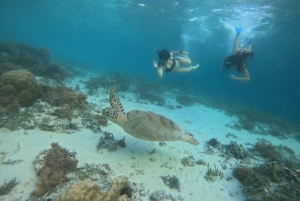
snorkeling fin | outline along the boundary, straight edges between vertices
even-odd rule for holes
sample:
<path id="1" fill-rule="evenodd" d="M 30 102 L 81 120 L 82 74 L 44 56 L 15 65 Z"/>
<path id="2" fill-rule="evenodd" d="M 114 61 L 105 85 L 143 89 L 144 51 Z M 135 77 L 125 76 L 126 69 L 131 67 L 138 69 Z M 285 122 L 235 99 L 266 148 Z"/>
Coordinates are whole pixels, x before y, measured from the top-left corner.
<path id="1" fill-rule="evenodd" d="M 236 34 L 239 35 L 240 35 L 243 30 L 243 28 L 241 27 L 235 27 Z"/>

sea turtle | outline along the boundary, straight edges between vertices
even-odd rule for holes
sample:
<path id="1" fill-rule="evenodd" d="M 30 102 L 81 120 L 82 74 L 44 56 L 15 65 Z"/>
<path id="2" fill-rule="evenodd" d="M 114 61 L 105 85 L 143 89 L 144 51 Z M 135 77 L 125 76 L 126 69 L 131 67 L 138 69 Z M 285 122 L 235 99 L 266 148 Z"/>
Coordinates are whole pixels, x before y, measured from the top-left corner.
<path id="1" fill-rule="evenodd" d="M 142 140 L 155 141 L 177 141 L 179 140 L 187 142 L 193 145 L 199 145 L 198 141 L 190 134 L 186 133 L 180 126 L 171 120 L 161 115 L 148 111 L 136 110 L 132 110 L 126 113 L 125 113 L 122 105 L 118 97 L 115 96 L 115 88 L 116 87 L 112 86 L 110 92 L 109 100 L 110 104 L 110 107 L 103 110 L 103 114 L 111 121 L 117 124 L 122 127 L 125 132 L 137 138 Z"/>

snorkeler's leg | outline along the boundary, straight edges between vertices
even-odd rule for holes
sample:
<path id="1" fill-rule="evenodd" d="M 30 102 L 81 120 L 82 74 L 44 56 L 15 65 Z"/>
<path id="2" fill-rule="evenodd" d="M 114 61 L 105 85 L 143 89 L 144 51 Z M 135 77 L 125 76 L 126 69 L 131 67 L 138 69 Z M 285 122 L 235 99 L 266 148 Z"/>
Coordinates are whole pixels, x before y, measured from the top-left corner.
<path id="1" fill-rule="evenodd" d="M 247 49 L 245 49 L 245 51 L 250 52 L 251 52 L 252 43 L 253 39 L 249 37 L 246 38 L 247 45 Z"/>
<path id="2" fill-rule="evenodd" d="M 236 37 L 234 41 L 232 50 L 231 54 L 236 54 L 239 50 L 239 42 L 238 44 L 239 35 L 236 35 Z"/>
<path id="3" fill-rule="evenodd" d="M 189 72 L 195 70 L 199 67 L 199 64 L 196 64 L 198 65 L 187 67 L 181 67 L 175 70 L 174 72 L 180 73 L 184 73 Z"/>
<path id="4" fill-rule="evenodd" d="M 183 66 L 187 66 L 191 65 L 192 62 L 191 61 L 189 58 L 190 57 L 184 56 L 186 57 L 180 56 L 182 57 L 176 57 L 176 60 L 177 58 L 180 62 L 182 67 Z"/>
<path id="5" fill-rule="evenodd" d="M 253 44 L 249 43 L 246 50 L 247 52 L 251 52 L 251 49 L 252 45 Z"/>

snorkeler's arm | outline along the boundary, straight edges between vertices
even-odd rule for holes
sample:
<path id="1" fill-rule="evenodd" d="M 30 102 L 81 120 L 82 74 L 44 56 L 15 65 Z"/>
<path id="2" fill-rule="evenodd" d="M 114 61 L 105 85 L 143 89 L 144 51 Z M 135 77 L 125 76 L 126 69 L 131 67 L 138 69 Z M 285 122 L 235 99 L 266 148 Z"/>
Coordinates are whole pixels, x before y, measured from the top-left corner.
<path id="1" fill-rule="evenodd" d="M 170 53 L 175 54 L 180 54 L 187 55 L 187 52 L 183 51 L 175 51 Z"/>
<path id="2" fill-rule="evenodd" d="M 157 74 L 159 78 L 162 78 L 163 76 L 163 69 L 164 68 L 161 67 L 157 68 Z"/>
<path id="3" fill-rule="evenodd" d="M 243 82 L 249 82 L 250 80 L 250 76 L 248 71 L 246 68 L 242 71 L 243 77 L 237 77 L 231 74 L 229 77 L 234 80 L 235 80 Z"/>
<path id="4" fill-rule="evenodd" d="M 159 67 L 155 60 L 154 59 L 153 64 L 153 66 L 156 68 L 158 77 L 161 78 L 162 78 L 163 74 L 163 67 L 160 65 Z"/>

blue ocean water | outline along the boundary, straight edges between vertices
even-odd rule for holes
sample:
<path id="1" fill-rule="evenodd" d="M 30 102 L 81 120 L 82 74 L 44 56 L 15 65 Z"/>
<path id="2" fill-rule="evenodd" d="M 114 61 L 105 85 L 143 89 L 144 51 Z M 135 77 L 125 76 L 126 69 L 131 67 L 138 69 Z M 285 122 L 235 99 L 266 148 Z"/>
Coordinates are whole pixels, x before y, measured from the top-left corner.
<path id="1" fill-rule="evenodd" d="M 141 76 L 158 83 L 174 82 L 180 85 L 184 83 L 190 86 L 193 93 L 200 96 L 206 96 L 216 99 L 236 102 L 295 122 L 300 122 L 300 67 L 300 36 L 299 13 L 300 5 L 298 0 L 280 1 L 241 0 L 243 1 L 227 0 L 214 1 L 206 0 L 179 0 L 175 1 L 129 0 L 108 1 L 100 0 L 70 0 L 66 1 L 54 0 L 2 0 L 0 8 L 0 41 L 7 41 L 25 43 L 35 47 L 45 47 L 51 50 L 51 60 L 68 60 L 86 64 L 87 70 L 92 69 L 104 74 L 111 71 Z M 223 60 L 230 52 L 235 33 L 234 26 L 243 26 L 244 30 L 241 36 L 241 43 L 245 43 L 245 37 L 253 37 L 254 41 L 252 49 L 255 55 L 253 60 L 249 61 L 248 68 L 251 78 L 250 83 L 240 83 L 227 78 L 232 72 L 227 71 L 223 75 L 219 70 Z M 155 70 L 152 66 L 153 59 L 157 59 L 157 54 L 153 47 L 171 50 L 183 50 L 187 51 L 194 64 L 200 63 L 200 69 L 188 74 L 165 74 L 162 80 L 157 78 Z"/>

